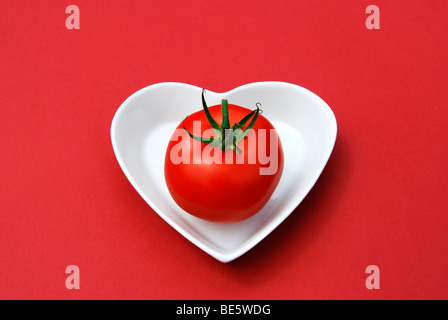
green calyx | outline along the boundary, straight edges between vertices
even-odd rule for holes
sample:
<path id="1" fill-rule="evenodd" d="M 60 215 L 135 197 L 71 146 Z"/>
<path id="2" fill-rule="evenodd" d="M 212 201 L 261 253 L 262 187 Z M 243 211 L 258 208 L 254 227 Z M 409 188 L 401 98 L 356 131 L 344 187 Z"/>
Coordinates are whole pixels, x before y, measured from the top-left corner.
<path id="1" fill-rule="evenodd" d="M 186 129 L 184 123 L 188 116 L 184 120 L 183 127 L 192 139 L 218 147 L 223 151 L 231 149 L 238 153 L 241 153 L 241 149 L 237 145 L 249 132 L 249 130 L 254 126 L 259 114 L 263 111 L 259 108 L 262 104 L 258 103 L 256 105 L 256 110 L 254 110 L 237 122 L 232 126 L 230 126 L 229 118 L 228 101 L 224 98 L 221 103 L 222 111 L 222 124 L 220 125 L 214 120 L 209 111 L 204 97 L 205 89 L 202 89 L 202 105 L 207 119 L 215 133 L 214 137 L 208 138 L 204 138 L 199 136 L 195 136 Z M 243 129 L 243 128 L 249 121 L 251 120 L 247 127 Z"/>

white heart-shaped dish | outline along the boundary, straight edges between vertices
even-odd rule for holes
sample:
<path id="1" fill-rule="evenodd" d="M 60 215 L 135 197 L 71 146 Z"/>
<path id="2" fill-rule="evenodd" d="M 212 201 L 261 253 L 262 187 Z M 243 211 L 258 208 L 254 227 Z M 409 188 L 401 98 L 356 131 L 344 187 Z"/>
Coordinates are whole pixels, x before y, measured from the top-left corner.
<path id="1" fill-rule="evenodd" d="M 113 118 L 111 129 L 111 138 L 114 151 L 119 164 L 129 181 L 148 204 L 169 224 L 190 241 L 221 262 L 232 261 L 250 250 L 280 224 L 297 207 L 313 186 L 327 163 L 334 146 L 337 130 L 336 119 L 329 106 L 315 94 L 299 86 L 282 82 L 259 82 L 245 85 L 224 93 L 217 93 L 207 90 L 207 102 L 211 105 L 220 104 L 222 98 L 228 99 L 230 103 L 245 106 L 251 106 L 256 102 L 261 102 L 263 107 L 263 115 L 268 118 L 278 131 L 283 146 L 285 162 L 283 174 L 278 186 L 271 198 L 264 208 L 254 216 L 241 222 L 230 224 L 223 224 L 208 222 L 192 216 L 181 209 L 171 198 L 164 179 L 164 158 L 169 139 L 177 126 L 186 116 L 201 109 L 201 88 L 181 83 L 168 82 L 151 85 L 136 92 L 123 102 Z"/>

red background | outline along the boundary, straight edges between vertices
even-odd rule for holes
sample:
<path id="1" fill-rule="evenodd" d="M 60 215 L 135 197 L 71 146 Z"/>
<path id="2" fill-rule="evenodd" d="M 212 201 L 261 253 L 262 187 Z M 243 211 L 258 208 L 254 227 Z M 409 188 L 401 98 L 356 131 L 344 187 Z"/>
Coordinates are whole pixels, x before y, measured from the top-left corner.
<path id="1" fill-rule="evenodd" d="M 0 13 L 0 140 L 0 299 L 433 299 L 448 298 L 447 179 L 448 116 L 447 65 L 447 0 L 301 1 L 123 1 L 50 0 L 30 1 L 1 0 Z M 314 188 L 288 219 L 252 250 L 230 264 L 222 264 L 191 244 L 153 212 L 127 181 L 114 156 L 109 133 L 113 115 L 124 99 L 144 86 L 165 81 L 184 82 L 216 91 L 226 91 L 243 84 L 265 80 L 275 80 L 296 83 L 318 94 L 332 107 L 338 122 L 338 139 L 328 164 Z M 381 9 L 381 30 L 367 30 L 365 8 L 372 3 Z M 365 289 L 366 267 L 372 264 L 380 267 L 380 290 Z M 73 3 L 80 8 L 80 30 L 67 30 L 65 8 Z M 80 268 L 80 290 L 67 290 L 65 268 L 72 263 Z"/>

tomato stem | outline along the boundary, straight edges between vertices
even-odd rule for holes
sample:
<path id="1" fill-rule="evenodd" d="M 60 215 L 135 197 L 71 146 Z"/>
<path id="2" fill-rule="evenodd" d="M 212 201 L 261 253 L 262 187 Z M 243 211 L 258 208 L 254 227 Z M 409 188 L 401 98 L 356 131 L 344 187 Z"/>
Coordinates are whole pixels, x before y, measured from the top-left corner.
<path id="1" fill-rule="evenodd" d="M 215 132 L 215 137 L 209 138 L 198 137 L 189 132 L 185 127 L 185 121 L 188 117 L 185 118 L 182 124 L 184 128 L 192 139 L 208 144 L 220 147 L 222 151 L 229 149 L 233 150 L 237 153 L 241 153 L 242 151 L 237 145 L 249 132 L 249 130 L 254 126 L 259 114 L 263 112 L 260 108 L 261 104 L 257 101 L 256 106 L 256 110 L 252 111 L 231 127 L 229 118 L 228 101 L 227 99 L 222 99 L 221 103 L 222 113 L 222 122 L 221 127 L 213 118 L 207 106 L 205 99 L 205 89 L 202 89 L 201 99 L 204 112 L 208 121 Z M 251 121 L 247 127 L 243 130 L 243 128 L 250 119 Z"/>
<path id="2" fill-rule="evenodd" d="M 228 107 L 228 103 L 227 99 L 223 99 L 221 104 L 222 108 L 222 117 L 223 121 L 221 126 L 223 130 L 224 129 L 228 129 L 230 128 L 229 117 Z"/>

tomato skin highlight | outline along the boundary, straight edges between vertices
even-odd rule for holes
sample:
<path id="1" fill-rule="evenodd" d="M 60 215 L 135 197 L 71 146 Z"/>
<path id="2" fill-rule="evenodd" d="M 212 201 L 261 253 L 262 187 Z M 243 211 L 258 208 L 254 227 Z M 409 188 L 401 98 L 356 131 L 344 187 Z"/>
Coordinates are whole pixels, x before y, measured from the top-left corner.
<path id="1" fill-rule="evenodd" d="M 266 204 L 272 195 L 280 180 L 284 166 L 284 157 L 281 142 L 272 124 L 260 114 L 253 127 L 253 131 L 238 144 L 244 152 L 238 154 L 233 150 L 222 151 L 219 147 L 214 146 L 210 153 L 211 146 L 191 138 L 183 128 L 183 124 L 188 131 L 193 132 L 193 121 L 200 121 L 202 134 L 206 130 L 210 132 L 211 127 L 206 118 L 205 114 L 202 110 L 192 114 L 182 123 L 177 127 L 178 139 L 174 139 L 175 133 L 169 141 L 165 158 L 164 174 L 168 189 L 173 199 L 183 210 L 196 217 L 209 221 L 223 223 L 232 223 L 244 220 L 259 212 Z M 260 174 L 260 168 L 265 168 L 272 164 L 261 163 L 259 154 L 270 155 L 270 152 L 275 152 L 278 157 L 273 157 L 277 162 L 273 174 L 266 175 Z M 228 104 L 231 125 L 235 123 L 252 111 L 236 105 Z M 175 164 L 171 159 L 173 148 L 186 150 L 190 163 L 181 163 Z M 222 113 L 220 105 L 209 107 L 210 113 L 218 123 L 222 123 Z M 259 143 L 258 135 L 259 129 L 264 129 L 266 133 L 266 143 Z M 220 153 L 222 163 L 216 163 L 215 159 L 216 153 Z M 271 147 L 271 133 L 278 142 Z M 232 163 L 227 163 L 229 158 L 233 159 Z M 256 140 L 256 144 L 248 145 Z M 203 152 L 208 147 L 208 152 Z"/>

